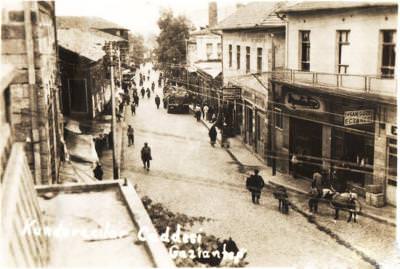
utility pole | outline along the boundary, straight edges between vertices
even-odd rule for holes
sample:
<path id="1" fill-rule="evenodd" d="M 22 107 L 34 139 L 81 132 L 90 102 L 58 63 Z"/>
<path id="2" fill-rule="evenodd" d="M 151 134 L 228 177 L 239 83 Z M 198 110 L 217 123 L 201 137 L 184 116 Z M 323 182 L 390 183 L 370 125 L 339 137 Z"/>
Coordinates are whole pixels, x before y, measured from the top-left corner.
<path id="1" fill-rule="evenodd" d="M 109 57 L 110 63 L 110 67 L 111 95 L 111 99 L 112 119 L 112 123 L 111 121 L 112 129 L 112 138 L 113 144 L 112 142 L 113 170 L 113 178 L 115 179 L 119 179 L 120 177 L 120 172 L 117 160 L 116 147 L 116 115 L 115 106 L 116 108 L 115 101 L 115 90 L 114 73 L 114 69 L 116 52 L 113 48 L 113 43 L 111 42 L 106 42 L 105 48 L 106 50 L 107 57 Z"/>

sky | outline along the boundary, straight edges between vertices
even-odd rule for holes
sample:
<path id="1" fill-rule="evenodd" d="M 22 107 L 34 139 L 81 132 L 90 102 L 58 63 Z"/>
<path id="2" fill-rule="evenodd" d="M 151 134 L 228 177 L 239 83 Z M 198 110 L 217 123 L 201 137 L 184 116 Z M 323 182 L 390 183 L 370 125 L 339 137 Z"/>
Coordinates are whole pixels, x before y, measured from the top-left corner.
<path id="1" fill-rule="evenodd" d="M 160 12 L 164 8 L 171 8 L 175 14 L 179 14 L 186 15 L 196 27 L 208 25 L 208 6 L 209 0 L 56 0 L 56 15 L 61 16 L 97 16 L 109 20 L 126 27 L 134 32 L 143 34 L 145 37 L 154 34 L 158 34 L 159 30 L 157 24 Z M 236 3 L 245 3 L 250 1 L 242 0 L 217 0 L 218 12 L 218 21 L 235 11 Z"/>

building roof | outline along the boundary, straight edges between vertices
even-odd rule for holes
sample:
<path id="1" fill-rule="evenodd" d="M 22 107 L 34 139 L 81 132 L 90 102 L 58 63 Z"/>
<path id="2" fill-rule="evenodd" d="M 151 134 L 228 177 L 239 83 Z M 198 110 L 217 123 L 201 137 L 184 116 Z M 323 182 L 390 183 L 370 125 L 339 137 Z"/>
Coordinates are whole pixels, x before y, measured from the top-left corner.
<path id="1" fill-rule="evenodd" d="M 252 2 L 242 7 L 230 16 L 223 20 L 214 27 L 214 29 L 228 30 L 229 29 L 237 29 L 260 28 L 264 28 L 279 27 L 284 26 L 284 22 L 280 19 L 279 19 L 275 13 L 276 9 L 280 8 L 285 3 L 281 2 Z"/>
<path id="2" fill-rule="evenodd" d="M 57 32 L 58 41 L 58 45 L 62 47 L 88 59 L 93 61 L 97 61 L 102 58 L 105 54 L 103 47 L 106 41 L 119 41 L 124 39 L 115 36 L 97 31 L 83 31 L 79 29 L 58 29 Z"/>
<path id="3" fill-rule="evenodd" d="M 216 34 L 212 32 L 212 30 L 208 27 L 206 28 L 190 32 L 190 36 L 194 36 L 207 35 L 216 35 Z"/>
<path id="4" fill-rule="evenodd" d="M 397 2 L 359 2 L 337 1 L 304 1 L 304 2 L 289 4 L 278 9 L 277 12 L 284 13 L 291 13 L 302 12 L 317 11 L 326 10 L 343 9 L 359 8 L 376 7 L 386 7 L 397 6 Z"/>
<path id="5" fill-rule="evenodd" d="M 222 71 L 222 63 L 220 62 L 199 62 L 194 64 L 194 67 L 199 70 L 209 75 L 213 78 L 216 78 Z"/>
<path id="6" fill-rule="evenodd" d="M 57 16 L 56 19 L 58 28 L 74 28 L 82 30 L 93 29 L 117 29 L 128 30 L 127 28 L 99 17 L 79 16 Z"/>

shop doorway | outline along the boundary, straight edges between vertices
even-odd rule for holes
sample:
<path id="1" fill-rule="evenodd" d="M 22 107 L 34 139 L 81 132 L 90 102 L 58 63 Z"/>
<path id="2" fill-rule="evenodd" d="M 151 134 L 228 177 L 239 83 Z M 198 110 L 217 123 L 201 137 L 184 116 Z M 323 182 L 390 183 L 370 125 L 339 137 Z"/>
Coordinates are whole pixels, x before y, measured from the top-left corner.
<path id="1" fill-rule="evenodd" d="M 253 110 L 246 105 L 245 108 L 245 121 L 246 141 L 249 145 L 253 145 Z"/>
<path id="2" fill-rule="evenodd" d="M 289 156 L 291 161 L 294 153 L 299 161 L 295 166 L 290 161 L 289 170 L 293 176 L 307 178 L 311 179 L 314 172 L 321 170 L 322 160 L 321 161 L 322 153 L 322 125 L 314 122 L 292 118 L 290 118 L 290 129 L 289 146 L 290 152 Z"/>

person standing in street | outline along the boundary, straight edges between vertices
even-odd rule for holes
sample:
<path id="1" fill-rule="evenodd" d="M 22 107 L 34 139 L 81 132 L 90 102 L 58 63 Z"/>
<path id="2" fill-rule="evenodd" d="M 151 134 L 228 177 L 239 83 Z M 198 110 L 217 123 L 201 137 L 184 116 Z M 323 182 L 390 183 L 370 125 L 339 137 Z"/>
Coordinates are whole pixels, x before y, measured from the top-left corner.
<path id="1" fill-rule="evenodd" d="M 150 147 L 149 147 L 147 142 L 146 142 L 141 150 L 141 157 L 144 167 L 145 170 L 146 168 L 148 172 L 150 168 L 150 160 L 152 160 L 151 151 Z"/>
<path id="2" fill-rule="evenodd" d="M 261 191 L 262 189 L 265 185 L 263 178 L 259 175 L 259 170 L 257 169 L 254 170 L 254 175 L 251 175 L 248 179 L 247 177 L 246 185 L 247 189 L 251 192 L 252 200 L 253 203 L 256 204 L 260 204 L 259 200 L 260 200 Z"/>
<path id="3" fill-rule="evenodd" d="M 215 124 L 213 125 L 212 126 L 209 131 L 210 142 L 213 147 L 214 147 L 214 146 L 216 142 L 217 136 L 217 132 Z"/>
<path id="4" fill-rule="evenodd" d="M 207 119 L 208 112 L 209 108 L 207 104 L 206 103 L 203 107 L 203 119 Z"/>
<path id="5" fill-rule="evenodd" d="M 146 94 L 147 92 L 147 97 L 150 98 L 151 94 L 149 87 L 148 89 L 147 87 Z"/>
<path id="6" fill-rule="evenodd" d="M 131 103 L 131 111 L 132 115 L 136 114 L 136 105 L 134 101 Z"/>
<path id="7" fill-rule="evenodd" d="M 157 109 L 159 109 L 160 103 L 161 101 L 159 95 L 157 94 L 155 98 L 155 103 L 157 107 Z"/>
<path id="8" fill-rule="evenodd" d="M 128 125 L 127 133 L 128 139 L 128 147 L 132 145 L 134 145 L 134 130 L 132 126 L 130 125 Z"/>
<path id="9" fill-rule="evenodd" d="M 142 98 L 144 98 L 145 94 L 145 89 L 146 88 L 142 87 L 141 92 Z"/>
<path id="10" fill-rule="evenodd" d="M 133 98 L 136 106 L 139 106 L 139 97 L 136 93 Z"/>
<path id="11" fill-rule="evenodd" d="M 101 181 L 103 179 L 103 175 L 104 173 L 102 168 L 100 162 L 97 162 L 96 165 L 95 169 L 93 170 L 94 176 L 96 179 Z"/>
<path id="12" fill-rule="evenodd" d="M 196 105 L 195 110 L 195 116 L 198 122 L 199 120 L 200 122 L 201 115 L 201 111 L 200 106 Z"/>

